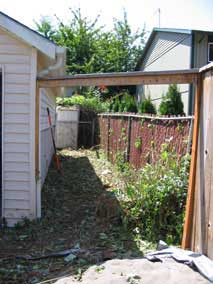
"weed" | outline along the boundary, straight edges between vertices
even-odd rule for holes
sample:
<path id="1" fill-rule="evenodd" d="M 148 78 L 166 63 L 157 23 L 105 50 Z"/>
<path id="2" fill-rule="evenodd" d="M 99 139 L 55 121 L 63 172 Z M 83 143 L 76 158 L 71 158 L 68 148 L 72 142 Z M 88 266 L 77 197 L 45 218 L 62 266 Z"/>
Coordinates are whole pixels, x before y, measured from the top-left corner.
<path id="1" fill-rule="evenodd" d="M 140 149 L 142 146 L 142 141 L 141 137 L 137 137 L 135 143 L 136 144 L 134 144 L 136 149 Z"/>
<path id="2" fill-rule="evenodd" d="M 166 143 L 162 145 L 162 149 L 159 160 L 153 164 L 148 164 L 136 174 L 134 174 L 134 170 L 127 164 L 125 165 L 117 162 L 125 177 L 126 186 L 124 192 L 126 198 L 122 205 L 126 214 L 124 222 L 126 226 L 131 226 L 139 236 L 153 242 L 163 239 L 169 243 L 178 244 L 180 243 L 182 235 L 183 220 L 186 198 L 190 160 L 189 156 L 184 156 L 183 158 L 177 159 L 175 152 L 169 149 L 169 145 Z"/>

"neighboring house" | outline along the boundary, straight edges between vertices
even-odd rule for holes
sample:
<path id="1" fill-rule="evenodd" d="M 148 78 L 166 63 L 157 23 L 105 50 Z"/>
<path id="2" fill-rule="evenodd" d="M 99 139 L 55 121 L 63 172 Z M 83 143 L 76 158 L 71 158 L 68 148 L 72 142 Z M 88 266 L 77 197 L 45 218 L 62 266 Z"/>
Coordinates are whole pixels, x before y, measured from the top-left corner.
<path id="1" fill-rule="evenodd" d="M 4 217 L 10 226 L 25 217 L 30 218 L 40 217 L 40 193 L 41 187 L 45 179 L 52 156 L 52 142 L 48 123 L 46 107 L 50 108 L 53 123 L 55 124 L 55 96 L 60 94 L 60 90 L 40 89 L 39 114 L 39 139 L 38 177 L 35 173 L 36 163 L 36 128 L 35 126 L 36 116 L 36 83 L 37 75 L 44 76 L 47 74 L 54 75 L 64 75 L 65 49 L 56 45 L 44 37 L 27 27 L 6 15 L 0 12 L 0 83 L 1 101 L 0 105 L 1 115 L 1 131 L 0 140 L 1 150 L 0 155 L 1 163 L 0 212 L 0 217 Z"/>
<path id="2" fill-rule="evenodd" d="M 144 71 L 177 70 L 195 68 L 199 68 L 213 61 L 213 32 L 192 30 L 176 29 L 172 29 L 154 28 L 149 38 L 145 47 L 144 52 L 138 65 L 137 70 Z M 163 93 L 165 94 L 168 88 L 168 85 L 158 85 L 154 86 L 151 85 L 147 86 L 139 86 L 137 89 L 137 97 L 139 102 L 149 95 L 158 109 Z M 192 86 L 186 85 L 179 85 L 179 88 L 182 94 L 182 99 L 184 103 L 184 110 L 186 114 L 191 114 L 192 112 L 194 100 L 194 91 Z"/>

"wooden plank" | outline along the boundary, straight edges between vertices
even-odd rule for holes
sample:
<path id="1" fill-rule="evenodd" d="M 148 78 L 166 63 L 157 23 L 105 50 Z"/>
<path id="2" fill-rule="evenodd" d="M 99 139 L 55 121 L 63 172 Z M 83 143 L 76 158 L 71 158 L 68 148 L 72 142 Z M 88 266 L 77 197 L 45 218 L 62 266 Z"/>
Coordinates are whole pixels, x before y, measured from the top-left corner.
<path id="1" fill-rule="evenodd" d="M 37 83 L 36 90 L 35 107 L 35 177 L 38 177 L 39 175 L 39 93 L 39 87 Z"/>
<path id="2" fill-rule="evenodd" d="M 107 86 L 130 85 L 139 85 L 143 84 L 148 85 L 168 84 L 175 83 L 180 84 L 184 84 L 196 82 L 198 75 L 198 70 L 197 69 L 193 70 L 186 70 L 176 71 L 142 72 L 127 72 L 121 73 L 91 74 L 87 74 L 70 76 L 56 77 L 42 78 L 38 78 L 39 87 L 46 88 L 66 87 L 81 86 L 99 86 L 103 85 Z"/>
<path id="3" fill-rule="evenodd" d="M 190 247 L 190 242 L 192 230 L 193 218 L 194 199 L 195 189 L 196 167 L 197 158 L 198 142 L 199 129 L 200 109 L 201 96 L 202 88 L 201 76 L 200 74 L 197 80 L 196 90 L 195 107 L 194 116 L 195 114 L 194 123 L 192 149 L 191 159 L 190 170 L 189 183 L 187 197 L 185 218 L 183 235 L 182 242 L 182 249 L 186 249 Z"/>
<path id="4" fill-rule="evenodd" d="M 205 87 L 204 91 L 205 91 L 204 95 L 206 95 L 205 104 L 206 108 L 204 112 L 206 116 L 206 131 L 205 135 L 206 139 L 206 143 L 204 151 L 205 159 L 205 190 L 206 188 L 205 195 L 205 209 L 206 207 L 205 214 L 206 219 L 205 222 L 206 236 L 205 243 L 206 247 L 205 253 L 213 260 L 213 205 L 212 207 L 213 201 L 213 147 L 212 143 L 213 139 L 213 118 L 212 114 L 213 104 L 213 99 L 212 95 L 213 87 L 213 74 L 211 70 L 211 73 L 206 74 L 204 82 Z"/>

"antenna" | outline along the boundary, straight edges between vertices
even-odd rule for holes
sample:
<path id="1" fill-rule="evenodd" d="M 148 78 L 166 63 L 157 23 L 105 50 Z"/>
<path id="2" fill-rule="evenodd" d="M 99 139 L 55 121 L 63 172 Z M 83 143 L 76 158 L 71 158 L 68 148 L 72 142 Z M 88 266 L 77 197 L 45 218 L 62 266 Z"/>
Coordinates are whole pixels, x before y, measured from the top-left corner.
<path id="1" fill-rule="evenodd" d="M 157 13 L 158 11 L 158 23 L 160 29 L 161 14 L 161 9 L 159 7 Z"/>
<path id="2" fill-rule="evenodd" d="M 155 9 L 154 16 L 157 14 L 158 14 L 158 26 L 160 29 L 161 23 L 161 10 L 159 7 L 156 11 Z"/>

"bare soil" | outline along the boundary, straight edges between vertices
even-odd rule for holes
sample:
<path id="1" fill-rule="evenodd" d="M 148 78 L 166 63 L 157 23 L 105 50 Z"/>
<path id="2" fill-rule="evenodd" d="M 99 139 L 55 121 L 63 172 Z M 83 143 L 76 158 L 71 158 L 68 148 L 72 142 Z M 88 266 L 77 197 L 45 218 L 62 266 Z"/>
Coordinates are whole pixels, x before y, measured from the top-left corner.
<path id="1" fill-rule="evenodd" d="M 0 283 L 11 284 L 39 283 L 42 281 L 65 275 L 81 275 L 83 271 L 91 265 L 100 263 L 108 259 L 140 256 L 141 252 L 138 249 L 131 231 L 124 228 L 122 221 L 122 217 L 125 213 L 120 206 L 120 201 L 115 195 L 113 189 L 116 188 L 122 189 L 123 185 L 122 178 L 112 165 L 103 158 L 97 151 L 87 150 L 72 151 L 68 149 L 60 152 L 60 158 L 62 165 L 62 175 L 58 174 L 53 165 L 51 166 L 42 191 L 42 218 L 37 220 L 31 221 L 26 219 L 19 223 L 13 228 L 9 228 L 5 227 L 0 230 Z M 77 252 L 74 260 L 66 261 L 64 256 L 50 256 L 50 254 L 72 248 L 76 248 Z M 55 283 L 50 280 L 44 283 Z M 23 259 L 29 257 L 38 259 Z"/>

